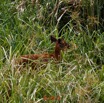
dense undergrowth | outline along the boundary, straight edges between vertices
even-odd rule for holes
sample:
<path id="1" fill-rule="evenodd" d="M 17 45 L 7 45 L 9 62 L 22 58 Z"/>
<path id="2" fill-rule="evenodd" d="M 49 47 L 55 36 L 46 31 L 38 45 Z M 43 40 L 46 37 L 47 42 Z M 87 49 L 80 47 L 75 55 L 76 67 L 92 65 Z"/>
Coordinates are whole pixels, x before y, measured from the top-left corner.
<path id="1" fill-rule="evenodd" d="M 73 20 L 72 20 L 62 28 L 62 37 L 64 37 L 66 41 L 70 44 L 70 48 L 66 52 L 62 54 L 63 59 L 57 63 L 50 59 L 48 63 L 43 63 L 39 61 L 36 66 L 37 70 L 33 69 L 27 65 L 27 67 L 23 67 L 20 71 L 13 63 L 13 59 L 17 58 L 21 55 L 26 54 L 36 54 L 46 52 L 50 52 L 54 51 L 54 44 L 51 43 L 49 39 L 50 35 L 55 35 L 58 39 L 58 33 L 56 19 L 56 15 L 55 7 L 57 4 L 55 0 L 44 0 L 44 2 L 38 0 L 35 4 L 27 0 L 25 3 L 25 0 L 21 2 L 17 0 L 12 1 L 8 0 L 1 0 L 0 7 L 0 103 L 60 103 L 100 103 L 104 103 L 104 45 L 104 33 L 102 30 L 102 24 L 95 29 L 90 28 L 90 24 L 86 24 L 83 30 L 83 25 L 77 21 L 78 25 L 77 26 L 77 30 L 75 29 L 73 24 Z M 93 11 L 94 7 L 90 13 L 90 17 L 94 16 Z M 99 3 L 99 7 L 102 7 L 101 3 L 97 0 Z M 97 16 L 99 19 L 99 12 L 97 11 Z M 79 19 L 73 17 L 73 18 L 79 20 Z M 90 6 L 88 5 L 86 8 Z M 77 11 L 75 14 L 77 15 Z M 100 21 L 96 21 L 97 23 Z M 97 5 L 94 6 L 97 7 Z M 68 28 L 63 28 L 66 27 Z M 87 4 L 87 0 L 86 1 Z"/>

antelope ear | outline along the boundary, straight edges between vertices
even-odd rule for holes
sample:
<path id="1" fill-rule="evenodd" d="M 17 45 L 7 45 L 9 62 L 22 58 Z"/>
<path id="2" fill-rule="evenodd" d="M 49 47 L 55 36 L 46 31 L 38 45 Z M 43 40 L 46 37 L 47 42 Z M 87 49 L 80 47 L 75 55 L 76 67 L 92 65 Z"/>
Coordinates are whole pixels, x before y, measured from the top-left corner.
<path id="1" fill-rule="evenodd" d="M 52 43 L 57 41 L 57 39 L 53 36 L 51 34 L 50 39 Z"/>
<path id="2" fill-rule="evenodd" d="M 58 43 L 61 43 L 61 39 L 58 39 Z"/>
<path id="3" fill-rule="evenodd" d="M 60 42 L 64 41 L 64 38 L 59 38 L 58 41 L 58 43 L 62 43 Z"/>

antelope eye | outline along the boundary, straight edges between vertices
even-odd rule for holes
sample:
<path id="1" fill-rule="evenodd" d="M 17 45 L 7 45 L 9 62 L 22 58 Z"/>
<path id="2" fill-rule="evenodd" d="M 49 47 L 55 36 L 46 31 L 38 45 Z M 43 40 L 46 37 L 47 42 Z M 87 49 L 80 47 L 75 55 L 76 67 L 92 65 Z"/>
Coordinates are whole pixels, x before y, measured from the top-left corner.
<path id="1" fill-rule="evenodd" d="M 61 45 L 60 43 L 60 47 L 63 48 L 66 46 L 62 44 Z"/>

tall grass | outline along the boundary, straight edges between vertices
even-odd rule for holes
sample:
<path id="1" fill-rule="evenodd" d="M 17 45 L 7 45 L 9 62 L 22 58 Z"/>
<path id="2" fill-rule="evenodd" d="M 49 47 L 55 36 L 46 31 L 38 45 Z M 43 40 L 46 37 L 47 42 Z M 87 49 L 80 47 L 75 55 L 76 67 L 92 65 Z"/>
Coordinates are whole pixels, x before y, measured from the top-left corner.
<path id="1" fill-rule="evenodd" d="M 21 68 L 21 70 L 13 64 L 12 65 L 12 60 L 19 57 L 20 55 L 27 54 L 39 53 L 48 52 L 53 52 L 54 45 L 50 43 L 49 36 L 53 34 L 58 38 L 58 31 L 56 27 L 55 18 L 55 14 L 47 10 L 49 8 L 53 10 L 54 6 L 56 6 L 56 0 L 50 0 L 52 1 L 47 0 L 35 3 L 35 6 L 33 7 L 30 1 L 26 1 L 26 7 L 23 7 L 24 11 L 22 11 L 17 6 L 21 4 L 18 0 L 12 1 L 7 1 L 1 0 L 0 7 L 0 103 L 9 103 L 13 102 L 30 103 L 75 103 L 99 103 L 97 102 L 104 103 L 104 79 L 103 81 L 104 75 L 104 33 L 99 30 L 93 30 L 93 32 L 88 28 L 84 31 L 76 32 L 70 22 L 70 26 L 67 30 L 63 28 L 63 35 L 62 35 L 65 39 L 70 45 L 70 49 L 63 53 L 62 54 L 63 59 L 56 64 L 55 64 L 53 60 L 49 60 L 49 62 L 45 64 L 39 61 L 36 66 L 36 70 L 28 66 Z M 97 8 L 102 7 L 101 1 L 97 0 L 99 3 L 99 5 L 94 1 L 97 7 Z M 93 9 L 87 8 L 89 12 L 92 10 L 90 14 L 93 16 Z M 82 1 L 87 5 L 87 0 Z M 99 12 L 97 12 L 97 16 L 99 17 Z M 89 5 L 89 3 L 87 7 L 91 5 Z M 80 26 L 81 29 L 81 25 Z"/>

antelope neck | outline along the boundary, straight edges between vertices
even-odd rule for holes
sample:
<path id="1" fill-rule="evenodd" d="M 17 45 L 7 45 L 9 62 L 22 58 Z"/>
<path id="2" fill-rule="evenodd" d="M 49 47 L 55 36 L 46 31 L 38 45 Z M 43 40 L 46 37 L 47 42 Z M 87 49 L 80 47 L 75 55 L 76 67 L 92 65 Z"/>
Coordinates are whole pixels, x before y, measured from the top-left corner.
<path id="1" fill-rule="evenodd" d="M 56 43 L 55 50 L 55 57 L 58 61 L 60 58 L 60 54 L 61 50 L 59 45 Z"/>

